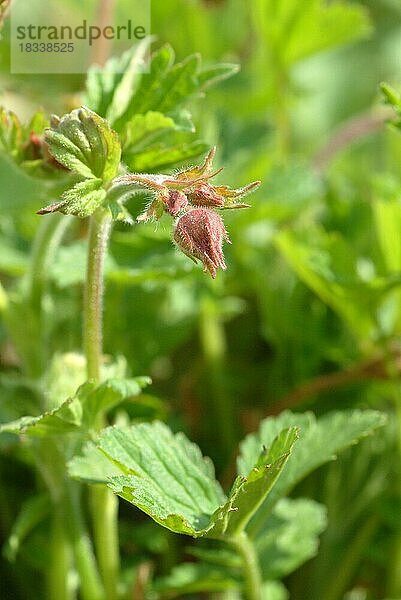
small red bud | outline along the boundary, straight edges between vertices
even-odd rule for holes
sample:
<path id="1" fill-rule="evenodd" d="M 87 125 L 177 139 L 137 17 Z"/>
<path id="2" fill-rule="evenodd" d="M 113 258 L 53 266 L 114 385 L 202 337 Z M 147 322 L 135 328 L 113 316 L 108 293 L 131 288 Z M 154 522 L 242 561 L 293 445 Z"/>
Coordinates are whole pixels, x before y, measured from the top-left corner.
<path id="1" fill-rule="evenodd" d="M 185 194 L 179 191 L 175 190 L 169 190 L 169 195 L 166 201 L 166 210 L 170 215 L 174 217 L 183 209 L 188 205 L 188 200 Z"/>
<path id="2" fill-rule="evenodd" d="M 224 240 L 230 243 L 228 236 L 221 217 L 215 212 L 206 208 L 195 208 L 182 215 L 176 222 L 174 234 L 174 239 L 179 248 L 190 257 L 202 261 L 204 266 L 204 272 L 209 271 L 213 279 L 215 278 L 218 267 L 225 271 L 226 267 L 223 254 L 222 245 Z"/>

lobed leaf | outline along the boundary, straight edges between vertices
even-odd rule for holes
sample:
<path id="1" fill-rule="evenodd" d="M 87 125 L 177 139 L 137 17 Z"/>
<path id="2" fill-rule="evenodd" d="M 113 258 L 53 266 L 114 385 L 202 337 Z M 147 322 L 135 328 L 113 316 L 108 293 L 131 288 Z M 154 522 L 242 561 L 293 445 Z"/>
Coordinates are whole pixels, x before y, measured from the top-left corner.
<path id="1" fill-rule="evenodd" d="M 64 401 L 55 408 L 37 416 L 25 416 L 15 421 L 0 425 L 0 433 L 4 432 L 36 436 L 56 435 L 87 430 L 94 421 L 99 412 L 108 410 L 118 404 L 140 394 L 142 388 L 150 383 L 149 377 L 139 377 L 135 379 L 110 379 L 99 385 L 89 381 L 80 386 L 74 396 Z"/>
<path id="2" fill-rule="evenodd" d="M 277 417 L 271 417 L 262 421 L 258 433 L 248 435 L 240 445 L 240 454 L 238 460 L 238 471 L 242 474 L 246 473 L 257 458 L 262 447 L 270 444 L 280 430 L 286 427 L 299 427 L 300 433 L 300 438 L 297 444 L 284 472 L 250 524 L 250 529 L 253 534 L 262 529 L 276 502 L 285 495 L 302 479 L 312 471 L 321 465 L 334 459 L 337 453 L 355 443 L 360 439 L 372 433 L 378 428 L 385 424 L 386 418 L 384 414 L 376 411 L 368 410 L 354 410 L 330 413 L 318 419 L 311 413 L 292 413 L 288 410 Z"/>
<path id="3" fill-rule="evenodd" d="M 116 130 L 122 132 L 126 124 L 137 114 L 145 114 L 150 111 L 158 111 L 170 117 L 180 107 L 207 87 L 234 74 L 237 70 L 236 65 L 226 64 L 219 64 L 206 68 L 202 68 L 199 55 L 195 54 L 188 57 L 182 61 L 174 64 L 175 56 L 172 48 L 167 43 L 153 54 L 151 61 L 149 74 L 143 74 L 134 80 L 136 84 L 126 89 L 124 106 L 124 110 L 120 110 L 116 119 L 116 112 L 109 107 L 106 113 Z"/>
<path id="4" fill-rule="evenodd" d="M 319 543 L 318 536 L 325 528 L 327 523 L 326 508 L 312 500 L 301 498 L 295 499 L 283 498 L 278 501 L 264 527 L 255 540 L 255 544 L 264 579 L 281 579 L 296 569 L 309 559 L 316 555 Z"/>
<path id="5" fill-rule="evenodd" d="M 101 433 L 96 443 L 85 448 L 83 457 L 76 457 L 69 463 L 71 476 L 98 483 L 103 470 L 103 479 L 113 491 L 145 512 L 158 523 L 175 532 L 191 535 L 195 537 L 206 536 L 219 538 L 232 535 L 245 526 L 251 516 L 271 489 L 284 466 L 296 437 L 296 429 L 281 432 L 273 442 L 269 451 L 264 451 L 247 477 L 237 479 L 228 498 L 224 494 L 219 484 L 214 477 L 214 468 L 209 459 L 203 457 L 198 447 L 190 442 L 182 433 L 173 434 L 168 427 L 158 421 L 151 424 L 144 423 L 128 428 L 110 427 Z M 102 469 L 98 468 L 98 460 L 102 454 Z M 109 461 L 108 465 L 104 463 L 104 455 Z M 116 468 L 120 469 L 120 474 L 116 475 Z"/>

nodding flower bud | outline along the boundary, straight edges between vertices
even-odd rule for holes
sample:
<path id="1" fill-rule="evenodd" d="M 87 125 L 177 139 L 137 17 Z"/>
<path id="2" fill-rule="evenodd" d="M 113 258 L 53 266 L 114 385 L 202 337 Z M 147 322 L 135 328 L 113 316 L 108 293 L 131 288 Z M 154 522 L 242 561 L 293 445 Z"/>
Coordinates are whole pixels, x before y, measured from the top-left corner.
<path id="1" fill-rule="evenodd" d="M 212 278 L 215 278 L 218 267 L 225 271 L 226 267 L 223 254 L 222 245 L 224 240 L 230 243 L 227 232 L 220 216 L 212 210 L 205 208 L 194 208 L 183 214 L 176 222 L 174 233 L 174 239 L 178 247 L 188 256 L 196 262 L 196 259 L 202 261 L 204 268 L 204 272 L 210 271 Z"/>
<path id="2" fill-rule="evenodd" d="M 160 218 L 165 211 L 175 219 L 174 241 L 182 251 L 196 262 L 197 259 L 203 262 L 204 272 L 209 271 L 214 279 L 218 268 L 226 269 L 222 248 L 223 241 L 229 241 L 223 222 L 217 211 L 229 209 L 242 209 L 250 206 L 239 201 L 260 186 L 260 181 L 253 182 L 241 188 L 234 189 L 226 185 L 211 185 L 210 180 L 222 171 L 219 169 L 214 171 L 212 165 L 216 149 L 212 147 L 201 165 L 189 167 L 173 175 L 132 173 L 120 176 L 113 181 L 116 189 L 125 187 L 138 186 L 152 193 L 153 197 L 149 204 L 136 220 L 142 222 Z"/>

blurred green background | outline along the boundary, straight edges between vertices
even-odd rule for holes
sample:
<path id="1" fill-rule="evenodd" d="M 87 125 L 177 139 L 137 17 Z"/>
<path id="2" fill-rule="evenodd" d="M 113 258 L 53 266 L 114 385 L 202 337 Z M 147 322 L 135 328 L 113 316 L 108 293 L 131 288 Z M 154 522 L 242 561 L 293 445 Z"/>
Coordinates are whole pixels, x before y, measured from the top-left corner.
<path id="1" fill-rule="evenodd" d="M 335 408 L 374 407 L 390 413 L 389 426 L 328 467 L 313 474 L 295 492 L 323 502 L 328 508 L 329 526 L 323 534 L 318 555 L 284 581 L 293 600 L 365 600 L 401 598 L 401 343 L 401 136 L 385 122 L 392 114 L 380 96 L 379 83 L 384 80 L 401 89 L 401 3 L 397 0 L 371 0 L 336 3 L 305 0 L 173 0 L 152 2 L 152 28 L 155 48 L 168 41 L 180 60 L 198 51 L 206 65 L 215 61 L 239 63 L 241 72 L 211 88 L 203 98 L 194 98 L 191 107 L 198 137 L 208 145 L 217 145 L 216 167 L 225 166 L 216 181 L 238 187 L 259 178 L 263 185 L 250 199 L 253 208 L 224 216 L 233 245 L 226 247 L 227 270 L 212 281 L 173 248 L 169 221 L 132 227 L 118 225 L 113 234 L 108 264 L 105 315 L 105 351 L 112 356 L 125 355 L 132 375 L 147 374 L 153 378 L 148 403 L 174 426 L 184 429 L 215 462 L 222 480 L 229 481 L 236 447 L 244 432 L 255 430 L 260 418 L 287 408 L 325 413 Z M 49 185 L 22 172 L 8 157 L 0 156 L 0 274 L 3 287 L 18 292 L 19 279 L 27 270 L 31 244 L 41 219 L 34 212 L 49 201 Z M 44 352 L 47 359 L 57 352 L 80 350 L 80 305 L 85 262 L 85 222 L 70 228 L 50 270 L 50 290 L 46 303 Z M 84 76 L 9 75 L 8 24 L 6 22 L 0 56 L 2 103 L 27 121 L 39 106 L 47 113 L 62 113 L 81 102 Z M 31 384 L 15 377 L 23 368 L 23 358 L 9 339 L 10 325 L 0 321 L 0 347 L 2 384 L 1 422 L 14 418 L 33 394 Z M 28 495 L 35 481 L 13 447 L 2 441 L 5 448 L 0 463 L 0 535 L 5 538 L 17 511 L 23 486 Z M 3 561 L 0 574 L 3 598 L 22 598 L 37 567 L 29 550 L 22 551 L 19 568 Z M 139 552 L 162 559 L 160 568 L 166 572 L 177 554 L 185 552 L 174 537 L 160 531 L 152 540 L 144 533 Z M 24 317 L 10 328 L 25 349 L 37 341 Z M 126 560 L 136 553 L 129 538 L 130 511 L 123 509 Z M 128 206 L 135 216 L 143 208 L 144 198 Z M 119 0 L 118 10 L 129 16 L 130 1 Z M 63 0 L 64 6 L 79 11 L 79 3 Z M 40 544 L 40 533 L 27 544 Z"/>

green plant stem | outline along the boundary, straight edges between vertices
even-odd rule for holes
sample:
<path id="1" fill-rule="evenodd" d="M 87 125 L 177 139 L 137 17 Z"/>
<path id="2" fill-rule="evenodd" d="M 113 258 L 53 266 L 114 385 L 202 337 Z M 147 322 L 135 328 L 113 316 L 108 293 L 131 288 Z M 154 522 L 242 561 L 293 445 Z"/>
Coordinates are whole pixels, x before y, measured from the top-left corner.
<path id="1" fill-rule="evenodd" d="M 32 250 L 31 259 L 27 274 L 28 290 L 28 294 L 32 308 L 41 315 L 44 290 L 49 274 L 49 269 L 67 227 L 70 223 L 70 219 L 63 215 L 55 213 L 42 218 L 35 238 Z"/>
<path id="2" fill-rule="evenodd" d="M 104 263 L 111 226 L 111 214 L 103 209 L 98 209 L 92 216 L 90 220 L 87 269 L 84 304 L 84 350 L 87 362 L 87 373 L 89 379 L 100 380 L 102 355 L 102 326 Z"/>
<path id="3" fill-rule="evenodd" d="M 33 245 L 29 265 L 25 277 L 24 296 L 16 301 L 9 303 L 10 312 L 6 310 L 5 318 L 18 354 L 22 361 L 27 375 L 33 378 L 41 377 L 46 366 L 49 348 L 49 329 L 43 314 L 43 301 L 51 265 L 66 228 L 71 221 L 62 215 L 52 215 L 41 219 Z"/>
<path id="4" fill-rule="evenodd" d="M 87 274 L 84 303 L 84 349 L 87 362 L 87 372 L 88 378 L 97 381 L 101 380 L 102 351 L 102 325 L 104 278 L 104 265 L 108 241 L 111 229 L 111 217 L 109 211 L 98 209 L 92 216 L 90 221 L 88 251 Z M 119 565 L 118 520 L 118 500 L 107 488 L 95 486 L 90 489 L 92 515 L 96 553 L 108 600 L 115 600 L 117 596 Z M 93 426 L 100 429 L 103 425 L 103 416 Z"/>
<path id="5" fill-rule="evenodd" d="M 118 499 L 111 491 L 104 486 L 93 486 L 91 489 L 91 504 L 96 551 L 108 600 L 116 600 L 117 596 L 118 579 L 120 564 L 119 558 L 118 519 Z"/>
<path id="6" fill-rule="evenodd" d="M 109 600 L 109 596 L 105 595 L 101 580 L 98 572 L 95 557 L 93 553 L 90 538 L 85 526 L 84 517 L 82 513 L 81 502 L 80 485 L 74 482 L 69 484 L 67 492 L 67 510 L 66 512 L 68 519 L 67 525 L 69 529 L 74 558 L 80 581 L 80 589 L 82 600 Z"/>
<path id="7" fill-rule="evenodd" d="M 244 530 L 241 533 L 231 538 L 231 542 L 241 557 L 243 572 L 245 580 L 244 595 L 247 600 L 262 600 L 263 592 L 263 583 L 257 554 L 254 545 Z"/>
<path id="8" fill-rule="evenodd" d="M 74 595 L 69 582 L 69 576 L 71 553 L 70 555 L 71 547 L 65 529 L 65 515 L 60 506 L 53 506 L 50 543 L 50 565 L 48 571 L 48 594 L 49 600 L 73 600 Z"/>
<path id="9" fill-rule="evenodd" d="M 200 336 L 207 375 L 208 388 L 207 433 L 212 448 L 216 447 L 213 459 L 218 469 L 225 468 L 234 450 L 238 437 L 238 432 L 234 407 L 231 397 L 227 393 L 224 378 L 224 373 L 226 350 L 226 339 L 223 325 L 217 302 L 212 296 L 206 295 L 201 299 L 200 314 Z"/>

